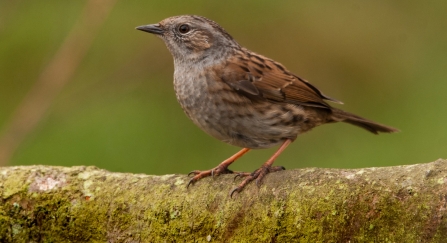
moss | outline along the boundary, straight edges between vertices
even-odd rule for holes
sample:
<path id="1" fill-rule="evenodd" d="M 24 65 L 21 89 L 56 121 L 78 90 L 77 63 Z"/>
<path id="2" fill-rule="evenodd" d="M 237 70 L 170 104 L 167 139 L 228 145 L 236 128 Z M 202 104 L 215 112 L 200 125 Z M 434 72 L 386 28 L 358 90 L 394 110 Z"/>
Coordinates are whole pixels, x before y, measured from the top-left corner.
<path id="1" fill-rule="evenodd" d="M 101 227 L 92 223 L 92 221 L 89 217 L 95 214 L 85 212 L 90 206 L 84 205 L 78 208 L 84 211 L 80 213 L 72 207 L 72 203 L 65 198 L 50 194 L 43 194 L 29 199 L 24 195 L 15 197 L 11 200 L 5 203 L 6 212 L 11 212 L 7 221 L 9 225 L 9 232 L 3 233 L 2 236 L 9 236 L 17 242 L 25 241 L 25 239 L 38 242 L 42 241 L 51 242 L 63 242 L 67 240 L 79 241 L 87 241 L 95 239 L 103 239 L 104 231 L 101 231 Z M 26 208 L 22 207 L 14 207 L 19 202 L 23 205 L 27 205 Z"/>

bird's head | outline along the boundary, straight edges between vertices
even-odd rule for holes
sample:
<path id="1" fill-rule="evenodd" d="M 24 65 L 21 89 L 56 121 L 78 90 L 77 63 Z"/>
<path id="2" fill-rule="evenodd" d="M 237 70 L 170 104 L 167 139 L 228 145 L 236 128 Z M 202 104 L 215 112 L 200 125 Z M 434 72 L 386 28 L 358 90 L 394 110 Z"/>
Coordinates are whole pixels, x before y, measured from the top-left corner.
<path id="1" fill-rule="evenodd" d="M 180 16 L 176 16 L 165 19 L 157 24 L 146 25 L 137 27 L 136 29 L 154 34 L 161 38 L 165 43 L 175 60 L 189 61 L 200 60 L 208 57 L 217 58 L 223 56 L 229 49 L 228 47 L 239 47 L 238 43 L 220 26 L 215 22 L 204 17 L 192 15 L 184 15 Z"/>

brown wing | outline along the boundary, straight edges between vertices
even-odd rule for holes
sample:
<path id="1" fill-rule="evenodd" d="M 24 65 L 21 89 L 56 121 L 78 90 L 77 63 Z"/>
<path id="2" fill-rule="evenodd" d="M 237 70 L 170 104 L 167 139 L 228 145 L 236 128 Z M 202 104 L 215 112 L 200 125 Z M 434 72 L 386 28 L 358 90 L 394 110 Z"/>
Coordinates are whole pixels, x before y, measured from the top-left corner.
<path id="1" fill-rule="evenodd" d="M 227 62 L 224 68 L 220 68 L 219 76 L 223 81 L 227 83 L 235 89 L 251 95 L 260 96 L 273 101 L 290 103 L 308 106 L 327 108 L 331 107 L 323 100 L 329 100 L 338 103 L 343 103 L 321 93 L 317 88 L 306 81 L 291 73 L 280 64 L 270 59 L 251 53 L 250 56 L 246 56 L 238 55 Z"/>

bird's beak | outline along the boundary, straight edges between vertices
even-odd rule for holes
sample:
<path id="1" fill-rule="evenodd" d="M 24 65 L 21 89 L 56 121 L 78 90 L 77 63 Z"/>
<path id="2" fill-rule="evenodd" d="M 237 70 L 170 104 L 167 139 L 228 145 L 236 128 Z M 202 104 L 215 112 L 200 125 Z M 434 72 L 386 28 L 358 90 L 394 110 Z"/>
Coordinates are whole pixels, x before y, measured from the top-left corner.
<path id="1" fill-rule="evenodd" d="M 139 30 L 143 31 L 157 35 L 161 35 L 165 32 L 164 31 L 161 27 L 160 24 L 149 24 L 151 25 L 147 25 L 136 27 L 137 30 Z"/>

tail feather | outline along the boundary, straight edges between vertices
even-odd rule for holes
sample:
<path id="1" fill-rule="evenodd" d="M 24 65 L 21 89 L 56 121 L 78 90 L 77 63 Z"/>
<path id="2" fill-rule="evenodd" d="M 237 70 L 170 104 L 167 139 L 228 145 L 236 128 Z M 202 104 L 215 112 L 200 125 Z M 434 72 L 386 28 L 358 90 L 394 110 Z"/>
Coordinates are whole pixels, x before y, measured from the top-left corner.
<path id="1" fill-rule="evenodd" d="M 377 134 L 380 132 L 387 133 L 391 133 L 398 132 L 399 130 L 395 128 L 381 124 L 375 122 L 364 118 L 345 111 L 339 109 L 333 108 L 331 118 L 333 121 L 344 122 L 360 127 L 369 131 L 375 134 Z"/>

